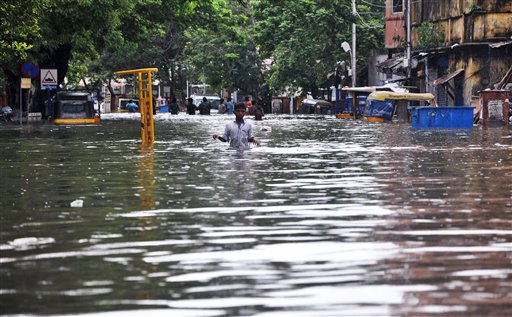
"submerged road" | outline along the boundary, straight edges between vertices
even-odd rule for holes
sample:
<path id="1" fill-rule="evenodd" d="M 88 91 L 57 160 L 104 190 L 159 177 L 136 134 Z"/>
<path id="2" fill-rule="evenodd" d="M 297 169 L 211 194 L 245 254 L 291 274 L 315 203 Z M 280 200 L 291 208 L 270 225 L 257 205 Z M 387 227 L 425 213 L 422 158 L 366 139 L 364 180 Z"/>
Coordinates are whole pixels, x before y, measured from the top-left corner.
<path id="1" fill-rule="evenodd" d="M 512 316 L 512 134 L 510 129 L 477 127 L 461 131 L 415 131 L 405 124 L 372 124 L 329 117 L 267 115 L 264 121 L 254 123 L 261 145 L 241 153 L 228 150 L 226 144 L 212 140 L 211 134 L 223 132 L 227 115 L 197 116 L 161 114 L 155 115 L 155 144 L 149 148 L 141 146 L 138 118 L 136 114 L 106 114 L 98 126 L 0 125 L 1 169 L 0 194 L 0 311 L 2 315 L 89 316 L 252 316 L 261 317 L 378 316 L 423 317 Z M 263 125 L 272 127 L 272 131 L 258 131 Z"/>

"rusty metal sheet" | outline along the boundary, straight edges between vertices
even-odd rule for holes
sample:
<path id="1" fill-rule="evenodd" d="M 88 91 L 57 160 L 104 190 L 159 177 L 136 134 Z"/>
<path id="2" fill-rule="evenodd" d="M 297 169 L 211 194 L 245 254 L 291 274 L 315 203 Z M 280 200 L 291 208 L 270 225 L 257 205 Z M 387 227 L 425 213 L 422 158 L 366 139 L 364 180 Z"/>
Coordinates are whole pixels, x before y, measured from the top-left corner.
<path id="1" fill-rule="evenodd" d="M 437 86 L 437 85 L 441 85 L 446 83 L 464 71 L 463 67 L 462 69 L 459 69 L 449 74 L 434 80 L 433 84 Z"/>

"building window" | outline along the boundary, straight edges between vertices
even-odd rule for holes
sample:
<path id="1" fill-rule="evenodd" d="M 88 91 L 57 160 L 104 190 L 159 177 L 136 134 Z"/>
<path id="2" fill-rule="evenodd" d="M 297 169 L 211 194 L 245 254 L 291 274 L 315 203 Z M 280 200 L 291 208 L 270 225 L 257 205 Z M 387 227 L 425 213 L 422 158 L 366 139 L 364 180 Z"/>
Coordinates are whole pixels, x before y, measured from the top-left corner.
<path id="1" fill-rule="evenodd" d="M 403 0 L 392 0 L 392 12 L 395 13 L 402 13 L 403 11 Z"/>

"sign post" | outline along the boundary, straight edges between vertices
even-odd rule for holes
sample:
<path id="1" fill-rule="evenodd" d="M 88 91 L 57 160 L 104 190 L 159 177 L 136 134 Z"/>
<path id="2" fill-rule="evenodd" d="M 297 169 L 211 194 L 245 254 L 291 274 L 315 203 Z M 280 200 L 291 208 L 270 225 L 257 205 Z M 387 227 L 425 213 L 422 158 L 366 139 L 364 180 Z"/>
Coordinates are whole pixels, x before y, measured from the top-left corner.
<path id="1" fill-rule="evenodd" d="M 132 74 L 137 74 L 139 85 L 139 100 L 141 119 L 140 117 L 142 143 L 145 144 L 150 145 L 154 143 L 154 122 L 153 115 L 152 80 L 152 73 L 158 71 L 158 68 L 146 68 L 142 69 L 119 71 L 115 73 L 119 75 Z"/>
<path id="2" fill-rule="evenodd" d="M 24 62 L 21 66 L 21 71 L 22 77 L 20 83 L 20 115 L 19 113 L 20 121 L 20 125 L 22 125 L 22 119 L 23 115 L 22 108 L 22 103 L 23 89 L 30 89 L 31 87 L 31 79 L 36 78 L 39 74 L 39 67 L 38 65 L 31 62 Z"/>
<path id="3" fill-rule="evenodd" d="M 40 83 L 41 89 L 42 90 L 47 90 L 48 106 L 48 111 L 50 112 L 49 116 L 53 117 L 54 113 L 53 104 L 52 105 L 50 94 L 51 96 L 51 90 L 53 90 L 57 89 L 58 79 L 57 74 L 57 69 L 41 69 Z"/>
<path id="4" fill-rule="evenodd" d="M 19 113 L 20 121 L 20 125 L 22 125 L 22 119 L 23 115 L 22 106 L 23 89 L 30 89 L 31 87 L 31 78 L 21 78 L 20 85 L 20 115 Z"/>

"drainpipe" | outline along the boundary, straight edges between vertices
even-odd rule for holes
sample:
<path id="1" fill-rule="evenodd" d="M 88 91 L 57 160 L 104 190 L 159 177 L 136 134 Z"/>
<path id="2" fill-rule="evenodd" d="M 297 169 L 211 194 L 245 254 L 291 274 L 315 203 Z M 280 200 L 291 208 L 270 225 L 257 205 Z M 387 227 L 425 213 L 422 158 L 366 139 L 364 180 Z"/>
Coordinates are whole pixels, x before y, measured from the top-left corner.
<path id="1" fill-rule="evenodd" d="M 351 46 L 352 52 L 352 60 L 351 64 L 352 70 L 352 87 L 356 87 L 357 74 L 356 69 L 356 24 L 355 21 L 352 25 L 352 48 Z M 356 19 L 356 12 L 357 14 L 355 0 L 352 0 L 352 12 L 354 20 Z"/>

